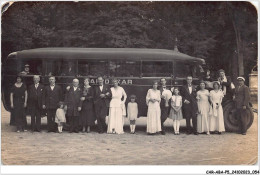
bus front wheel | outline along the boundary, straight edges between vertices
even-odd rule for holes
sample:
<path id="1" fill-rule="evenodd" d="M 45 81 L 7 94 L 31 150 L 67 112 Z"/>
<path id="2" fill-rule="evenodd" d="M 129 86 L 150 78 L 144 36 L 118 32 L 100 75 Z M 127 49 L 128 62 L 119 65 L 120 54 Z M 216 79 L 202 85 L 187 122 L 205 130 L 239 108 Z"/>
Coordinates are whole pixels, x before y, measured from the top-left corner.
<path id="1" fill-rule="evenodd" d="M 239 132 L 240 129 L 239 126 L 238 116 L 236 115 L 236 111 L 234 102 L 233 101 L 229 101 L 231 102 L 226 103 L 223 108 L 225 109 L 223 110 L 224 116 L 225 130 L 229 132 Z M 252 109 L 250 108 L 245 110 L 247 110 L 247 116 L 246 114 L 247 122 L 247 129 L 251 127 L 252 124 L 254 119 L 254 115 Z"/>

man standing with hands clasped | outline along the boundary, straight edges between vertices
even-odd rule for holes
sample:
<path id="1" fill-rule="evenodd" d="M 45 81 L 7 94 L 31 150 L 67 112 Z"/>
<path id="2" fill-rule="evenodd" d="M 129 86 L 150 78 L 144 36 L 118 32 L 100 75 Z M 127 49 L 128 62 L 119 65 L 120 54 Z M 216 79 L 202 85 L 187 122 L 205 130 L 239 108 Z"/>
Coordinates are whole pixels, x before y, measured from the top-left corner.
<path id="1" fill-rule="evenodd" d="M 73 132 L 74 132 L 78 133 L 79 127 L 78 129 L 79 122 L 79 118 L 81 109 L 80 104 L 80 99 L 82 92 L 80 88 L 79 87 L 79 80 L 75 78 L 72 83 L 73 85 L 68 91 L 65 97 L 65 105 L 67 105 L 67 115 L 69 119 L 70 123 L 70 133 Z"/>
<path id="2" fill-rule="evenodd" d="M 57 107 L 59 102 L 62 101 L 62 90 L 60 86 L 55 84 L 55 77 L 50 75 L 49 80 L 50 85 L 46 86 L 45 87 L 44 91 L 43 100 L 42 105 L 43 103 L 43 109 L 46 109 L 47 111 L 47 126 L 48 132 L 54 132 L 56 131 L 55 124 L 55 116 Z"/>
<path id="3" fill-rule="evenodd" d="M 106 85 L 104 85 L 104 81 L 103 77 L 99 76 L 97 79 L 98 83 L 98 86 L 95 88 L 94 93 L 94 103 L 95 111 L 97 119 L 98 131 L 101 135 L 103 133 L 107 130 L 105 121 L 108 111 L 109 105 L 111 98 L 111 89 Z"/>
<path id="4" fill-rule="evenodd" d="M 249 88 L 244 84 L 245 80 L 243 77 L 239 77 L 237 78 L 238 82 L 238 87 L 236 87 L 235 92 L 235 96 L 233 97 L 235 102 L 236 110 L 236 114 L 238 117 L 239 124 L 240 128 L 240 131 L 242 135 L 246 135 L 247 129 L 247 110 L 245 110 L 249 108 L 250 97 Z"/>
<path id="5" fill-rule="evenodd" d="M 187 84 L 182 87 L 181 90 L 181 94 L 183 101 L 183 110 L 184 118 L 186 118 L 187 134 L 191 134 L 192 132 L 192 130 L 195 135 L 198 135 L 197 128 L 197 115 L 198 109 L 196 97 L 196 89 L 194 85 L 192 83 L 192 76 L 187 76 L 186 80 L 187 82 Z M 193 131 L 192 129 L 190 120 L 192 119 Z"/>

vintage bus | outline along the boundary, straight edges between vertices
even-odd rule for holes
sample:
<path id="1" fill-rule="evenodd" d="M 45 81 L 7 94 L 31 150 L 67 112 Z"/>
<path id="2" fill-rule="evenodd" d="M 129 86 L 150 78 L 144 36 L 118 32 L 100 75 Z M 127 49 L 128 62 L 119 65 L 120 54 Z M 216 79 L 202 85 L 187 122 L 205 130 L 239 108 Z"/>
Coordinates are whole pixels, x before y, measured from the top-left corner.
<path id="1" fill-rule="evenodd" d="M 82 86 L 84 77 L 88 76 L 92 85 L 96 84 L 97 76 L 103 76 L 106 84 L 112 84 L 111 80 L 115 77 L 119 79 L 119 83 L 125 90 L 128 96 L 134 94 L 138 97 L 139 111 L 139 116 L 146 116 L 147 108 L 145 101 L 147 90 L 152 87 L 152 83 L 155 79 L 159 81 L 162 77 L 166 78 L 168 87 L 174 87 L 183 85 L 187 76 L 192 75 L 195 85 L 197 85 L 203 71 L 204 60 L 181 53 L 177 50 L 154 49 L 132 48 L 40 48 L 20 51 L 11 53 L 3 64 L 2 81 L 2 100 L 6 110 L 10 111 L 10 87 L 14 84 L 16 76 L 23 71 L 25 63 L 29 65 L 30 69 L 28 74 L 22 76 L 27 85 L 33 84 L 32 75 L 40 75 L 42 84 L 48 85 L 48 77 L 53 74 L 56 78 L 56 83 L 62 85 L 65 94 L 67 86 L 71 83 L 73 78 L 78 77 Z M 238 127 L 237 120 L 233 110 L 234 106 L 232 101 L 224 105 L 225 125 L 227 131 L 237 131 Z M 250 112 L 248 119 L 248 127 L 250 127 L 253 121 L 253 114 Z"/>

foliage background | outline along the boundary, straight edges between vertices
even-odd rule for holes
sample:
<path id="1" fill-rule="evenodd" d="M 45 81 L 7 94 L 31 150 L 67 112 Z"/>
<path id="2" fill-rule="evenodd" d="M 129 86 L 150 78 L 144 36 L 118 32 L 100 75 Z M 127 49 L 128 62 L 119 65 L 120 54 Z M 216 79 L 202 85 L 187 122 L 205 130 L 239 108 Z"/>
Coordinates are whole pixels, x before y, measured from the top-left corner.
<path id="1" fill-rule="evenodd" d="M 244 75 L 248 75 L 253 67 L 257 64 L 257 12 L 254 6 L 247 2 L 163 2 L 156 1 L 150 2 L 95 2 L 16 2 L 9 7 L 5 12 L 2 11 L 2 61 L 4 61 L 9 53 L 20 50 L 44 47 L 98 47 L 103 48 L 110 47 L 125 48 L 151 48 L 174 49 L 176 37 L 179 51 L 189 55 L 205 59 L 210 69 L 215 71 L 221 68 L 225 69 L 228 74 L 234 77 L 241 73 L 238 65 L 242 65 L 244 69 Z"/>

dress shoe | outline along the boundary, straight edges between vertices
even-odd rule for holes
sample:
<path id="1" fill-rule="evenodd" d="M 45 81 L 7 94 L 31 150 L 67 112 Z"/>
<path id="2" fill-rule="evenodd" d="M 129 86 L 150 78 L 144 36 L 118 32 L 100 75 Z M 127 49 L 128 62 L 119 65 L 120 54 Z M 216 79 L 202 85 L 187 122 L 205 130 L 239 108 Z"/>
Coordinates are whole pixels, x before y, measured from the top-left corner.
<path id="1" fill-rule="evenodd" d="M 246 132 L 245 132 L 243 133 L 242 134 L 242 135 L 246 135 Z"/>
<path id="2" fill-rule="evenodd" d="M 198 132 L 194 132 L 194 135 L 198 135 Z"/>

